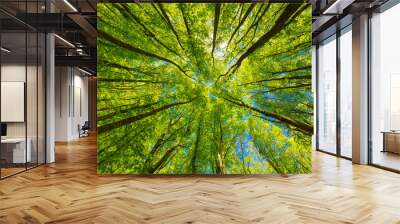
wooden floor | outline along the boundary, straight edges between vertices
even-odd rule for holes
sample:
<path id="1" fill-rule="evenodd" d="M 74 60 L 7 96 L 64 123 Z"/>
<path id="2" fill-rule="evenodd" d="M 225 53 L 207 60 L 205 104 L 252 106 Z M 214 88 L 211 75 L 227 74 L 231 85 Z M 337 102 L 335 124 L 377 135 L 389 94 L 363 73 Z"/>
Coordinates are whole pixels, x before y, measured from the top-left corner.
<path id="1" fill-rule="evenodd" d="M 13 168 L 1 168 L 1 176 L 2 178 L 5 177 L 21 172 L 25 171 L 26 169 L 25 167 L 21 168 L 17 167 L 19 168 L 15 168 L 11 167 Z"/>
<path id="2" fill-rule="evenodd" d="M 314 173 L 310 175 L 297 175 L 286 178 L 278 176 L 244 177 L 167 177 L 97 176 L 96 171 L 96 146 L 94 138 L 81 141 L 57 145 L 57 163 L 40 167 L 4 180 L 0 181 L 0 223 L 167 223 L 372 223 L 377 224 L 400 223 L 400 175 L 372 167 L 353 165 L 348 161 L 321 153 L 314 153 Z"/>

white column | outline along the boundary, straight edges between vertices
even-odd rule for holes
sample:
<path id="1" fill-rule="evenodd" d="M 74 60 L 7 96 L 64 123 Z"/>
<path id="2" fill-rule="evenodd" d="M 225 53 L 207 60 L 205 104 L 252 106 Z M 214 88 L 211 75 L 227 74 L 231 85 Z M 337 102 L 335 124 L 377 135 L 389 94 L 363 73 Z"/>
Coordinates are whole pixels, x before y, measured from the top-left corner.
<path id="1" fill-rule="evenodd" d="M 46 46 L 47 50 L 46 55 L 46 61 L 47 65 L 46 70 L 46 113 L 47 117 L 46 118 L 46 163 L 51 163 L 55 161 L 55 146 L 54 142 L 55 130 L 55 43 L 53 34 L 47 34 L 46 39 Z"/>
<path id="2" fill-rule="evenodd" d="M 352 84 L 352 93 L 353 97 L 352 102 L 352 159 L 354 163 L 361 164 L 368 164 L 368 15 L 365 14 L 353 19 L 352 30 L 352 48 L 353 52 L 352 59 L 352 71 L 353 75 Z"/>

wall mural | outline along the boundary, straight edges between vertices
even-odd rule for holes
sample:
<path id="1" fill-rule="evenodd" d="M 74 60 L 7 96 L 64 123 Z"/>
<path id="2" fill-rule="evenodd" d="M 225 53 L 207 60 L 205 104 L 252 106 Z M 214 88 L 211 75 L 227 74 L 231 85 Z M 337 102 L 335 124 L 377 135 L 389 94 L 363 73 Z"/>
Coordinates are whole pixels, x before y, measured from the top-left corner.
<path id="1" fill-rule="evenodd" d="M 306 4 L 260 3 L 237 4 L 229 3 L 214 4 L 206 3 L 186 4 L 171 3 L 167 4 L 145 3 L 100 3 L 98 7 L 98 102 L 97 106 L 98 120 L 98 173 L 103 174 L 289 174 L 311 173 L 311 137 L 313 133 L 313 97 L 311 89 L 311 6 Z"/>

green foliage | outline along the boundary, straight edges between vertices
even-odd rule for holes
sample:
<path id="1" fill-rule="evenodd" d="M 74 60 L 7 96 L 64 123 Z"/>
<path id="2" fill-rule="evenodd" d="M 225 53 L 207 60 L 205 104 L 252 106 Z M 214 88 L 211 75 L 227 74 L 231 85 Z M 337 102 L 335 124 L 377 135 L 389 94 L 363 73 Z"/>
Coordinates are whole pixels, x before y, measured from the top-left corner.
<path id="1" fill-rule="evenodd" d="M 101 3 L 98 7 L 98 131 L 98 173 L 150 174 L 286 174 L 311 172 L 311 146 L 313 102 L 311 88 L 311 7 L 306 4 L 204 4 L 158 4 L 152 3 L 130 4 L 119 4 Z"/>

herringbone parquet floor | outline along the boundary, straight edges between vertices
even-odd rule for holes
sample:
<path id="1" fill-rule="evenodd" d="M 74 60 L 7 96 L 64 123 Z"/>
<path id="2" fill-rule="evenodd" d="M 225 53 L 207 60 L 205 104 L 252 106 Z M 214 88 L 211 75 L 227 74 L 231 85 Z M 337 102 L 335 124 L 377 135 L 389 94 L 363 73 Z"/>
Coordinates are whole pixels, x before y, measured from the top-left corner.
<path id="1" fill-rule="evenodd" d="M 314 173 L 310 175 L 297 175 L 286 178 L 278 176 L 240 177 L 159 177 L 109 176 L 97 176 L 96 171 L 96 146 L 94 137 L 80 141 L 57 145 L 57 163 L 40 167 L 10 178 L 0 181 L 0 223 L 153 223 L 304 223 L 369 223 L 373 224 L 400 223 L 400 175 L 367 166 L 352 165 L 351 162 L 321 153 L 314 153 Z"/>

